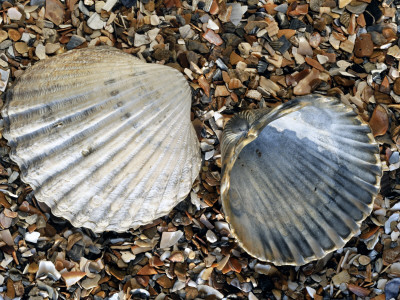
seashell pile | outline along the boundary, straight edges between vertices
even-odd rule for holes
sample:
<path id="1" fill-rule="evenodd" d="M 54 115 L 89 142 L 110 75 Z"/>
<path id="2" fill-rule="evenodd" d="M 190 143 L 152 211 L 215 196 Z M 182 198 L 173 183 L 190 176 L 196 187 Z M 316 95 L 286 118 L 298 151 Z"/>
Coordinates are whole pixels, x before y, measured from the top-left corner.
<path id="1" fill-rule="evenodd" d="M 226 217 L 237 240 L 247 252 L 261 260 L 272 262 L 276 265 L 301 265 L 324 256 L 328 253 L 342 247 L 359 229 L 361 223 L 371 212 L 374 199 L 378 192 L 380 180 L 382 174 L 378 146 L 375 142 L 369 126 L 356 115 L 353 110 L 334 98 L 319 96 L 305 96 L 286 103 L 272 110 L 264 109 L 242 112 L 233 117 L 225 126 L 222 139 L 222 171 L 221 196 Z"/>
<path id="2" fill-rule="evenodd" d="M 72 51 L 37 63 L 23 74 L 15 85 L 2 113 L 5 124 L 4 136 L 8 141 L 11 148 L 10 156 L 20 167 L 22 180 L 34 188 L 36 198 L 49 206 L 54 214 L 65 218 L 77 227 L 86 227 L 98 232 L 109 230 L 121 232 L 151 222 L 155 219 L 168 213 L 173 207 L 187 196 L 198 173 L 201 165 L 200 151 L 196 134 L 190 120 L 191 91 L 183 75 L 171 68 L 161 65 L 144 63 L 130 55 L 116 49 L 98 47 Z"/>

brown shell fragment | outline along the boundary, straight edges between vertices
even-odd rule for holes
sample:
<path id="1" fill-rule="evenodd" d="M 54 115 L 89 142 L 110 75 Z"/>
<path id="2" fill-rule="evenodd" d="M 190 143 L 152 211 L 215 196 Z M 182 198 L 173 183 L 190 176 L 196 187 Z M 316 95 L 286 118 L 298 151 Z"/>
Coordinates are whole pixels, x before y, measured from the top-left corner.
<path id="1" fill-rule="evenodd" d="M 374 110 L 370 120 L 369 124 L 372 130 L 374 137 L 382 135 L 384 135 L 388 129 L 389 125 L 389 121 L 388 118 L 387 113 L 384 107 L 380 105 L 377 105 Z"/>

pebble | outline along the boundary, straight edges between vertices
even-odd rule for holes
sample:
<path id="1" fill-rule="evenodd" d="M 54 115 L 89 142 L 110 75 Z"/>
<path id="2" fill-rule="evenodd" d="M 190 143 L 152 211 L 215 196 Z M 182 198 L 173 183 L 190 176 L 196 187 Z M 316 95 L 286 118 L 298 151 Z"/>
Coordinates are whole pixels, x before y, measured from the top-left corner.
<path id="1" fill-rule="evenodd" d="M 21 35 L 19 31 L 15 29 L 9 29 L 8 33 L 8 37 L 9 36 L 11 40 L 15 41 L 15 42 L 20 40 L 21 39 Z"/>
<path id="2" fill-rule="evenodd" d="M 305 37 L 300 37 L 299 40 L 299 44 L 297 53 L 303 55 L 307 55 L 311 57 L 313 56 L 313 51 L 310 45 L 306 39 Z"/>
<path id="3" fill-rule="evenodd" d="M 400 278 L 394 278 L 386 283 L 384 291 L 385 291 L 386 300 L 387 299 L 397 299 L 399 295 L 400 285 Z"/>
<path id="4" fill-rule="evenodd" d="M 53 54 L 62 47 L 60 45 L 59 43 L 53 44 L 51 43 L 47 43 L 45 47 L 46 54 Z"/>
<path id="5" fill-rule="evenodd" d="M 97 13 L 93 13 L 89 19 L 88 18 L 87 24 L 91 29 L 96 30 L 103 29 L 106 23 L 107 22 L 102 21 L 100 15 Z"/>
<path id="6" fill-rule="evenodd" d="M 179 32 L 182 38 L 185 39 L 189 39 L 193 38 L 195 34 L 194 30 L 192 30 L 190 25 L 188 24 L 180 27 L 179 28 Z"/>
<path id="7" fill-rule="evenodd" d="M 103 1 L 96 1 L 95 4 L 95 11 L 99 14 L 100 14 L 105 4 L 105 2 Z"/>
<path id="8" fill-rule="evenodd" d="M 156 49 L 153 55 L 154 58 L 159 61 L 164 60 L 164 61 L 168 61 L 171 55 L 171 51 L 164 49 Z"/>
<path id="9" fill-rule="evenodd" d="M 366 266 L 364 265 L 368 265 L 371 262 L 371 258 L 365 255 L 361 255 L 358 259 L 358 260 L 360 264 Z"/>
<path id="10" fill-rule="evenodd" d="M 372 130 L 374 137 L 382 135 L 384 135 L 388 129 L 389 125 L 389 121 L 386 110 L 383 106 L 379 105 L 377 105 L 374 110 L 370 119 L 369 124 Z"/>
<path id="11" fill-rule="evenodd" d="M 400 77 L 398 77 L 394 82 L 393 87 L 393 91 L 396 95 L 400 95 Z"/>
<path id="12" fill-rule="evenodd" d="M 110 12 L 115 5 L 118 1 L 119 0 L 107 0 L 105 4 L 102 9 L 108 12 Z"/>
<path id="13" fill-rule="evenodd" d="M 67 287 L 69 287 L 75 284 L 86 275 L 86 273 L 81 271 L 74 271 L 72 272 L 66 272 L 62 273 L 62 277 L 64 280 Z"/>
<path id="14" fill-rule="evenodd" d="M 338 286 L 343 283 L 347 283 L 349 282 L 351 278 L 348 272 L 349 271 L 344 270 L 332 277 L 332 281 L 335 286 Z"/>
<path id="15" fill-rule="evenodd" d="M 82 37 L 77 35 L 73 35 L 70 40 L 66 46 L 67 50 L 70 50 L 80 46 L 81 45 L 85 42 L 86 42 L 86 39 Z"/>
<path id="16" fill-rule="evenodd" d="M 14 46 L 17 52 L 21 54 L 25 54 L 24 53 L 28 52 L 28 45 L 24 42 L 16 42 Z"/>
<path id="17" fill-rule="evenodd" d="M 202 36 L 209 42 L 217 46 L 220 46 L 223 42 L 223 41 L 220 36 L 213 31 L 214 30 L 208 29 L 207 30 Z"/>
<path id="18" fill-rule="evenodd" d="M 45 50 L 45 46 L 42 44 L 40 44 L 36 46 L 36 48 L 35 53 L 37 57 L 41 60 L 43 60 L 47 58 Z"/>
<path id="19" fill-rule="evenodd" d="M 134 41 L 134 45 L 135 47 L 139 47 L 143 45 L 150 44 L 151 42 L 150 38 L 147 35 L 141 34 L 136 33 L 135 36 Z"/>
<path id="20" fill-rule="evenodd" d="M 59 0 L 46 0 L 45 13 L 45 17 L 56 25 L 60 25 L 63 21 L 65 12 L 64 10 L 64 6 L 62 4 Z"/>
<path id="21" fill-rule="evenodd" d="M 41 260 L 39 263 L 39 266 L 36 274 L 36 278 L 41 278 L 44 274 L 47 278 L 48 275 L 52 276 L 50 277 L 57 280 L 61 278 L 61 274 L 57 271 L 53 263 L 50 261 Z"/>
<path id="22" fill-rule="evenodd" d="M 12 20 L 14 20 L 19 21 L 22 17 L 22 15 L 17 8 L 13 7 L 11 8 L 9 8 L 7 12 L 8 17 Z"/>
<path id="23" fill-rule="evenodd" d="M 356 38 L 354 48 L 354 54 L 358 57 L 362 58 L 363 57 L 370 57 L 373 53 L 374 45 L 370 34 L 361 34 L 360 36 Z"/>
<path id="24" fill-rule="evenodd" d="M 187 40 L 186 43 L 187 48 L 189 51 L 193 51 L 198 52 L 202 54 L 204 54 L 209 53 L 209 49 L 205 44 L 195 40 Z"/>
<path id="25" fill-rule="evenodd" d="M 2 30 L 0 30 L 0 43 L 7 39 L 8 37 L 8 33 L 6 31 Z"/>
<path id="26" fill-rule="evenodd" d="M 172 232 L 163 232 L 162 235 L 160 244 L 160 248 L 168 248 L 176 244 L 183 235 L 183 232 L 179 230 L 178 231 Z"/>

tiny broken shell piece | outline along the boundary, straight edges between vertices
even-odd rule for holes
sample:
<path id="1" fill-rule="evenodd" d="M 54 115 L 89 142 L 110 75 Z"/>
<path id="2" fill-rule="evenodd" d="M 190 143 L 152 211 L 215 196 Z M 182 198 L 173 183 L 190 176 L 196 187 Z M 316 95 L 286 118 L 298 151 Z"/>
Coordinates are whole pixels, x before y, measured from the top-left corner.
<path id="1" fill-rule="evenodd" d="M 222 167 L 221 197 L 226 219 L 230 223 L 232 233 L 247 252 L 261 260 L 272 262 L 276 265 L 301 265 L 320 258 L 341 247 L 359 230 L 361 222 L 370 214 L 374 199 L 378 192 L 382 173 L 378 146 L 374 139 L 369 126 L 349 107 L 334 98 L 313 95 L 301 97 L 272 109 L 247 110 L 236 115 L 225 125 L 221 145 Z"/>
<path id="2" fill-rule="evenodd" d="M 44 276 L 46 277 L 50 275 L 52 279 L 57 280 L 58 280 L 61 278 L 61 274 L 57 271 L 54 265 L 51 261 L 40 261 L 39 264 L 38 270 L 36 274 L 36 278 L 40 278 Z"/>
<path id="3" fill-rule="evenodd" d="M 86 275 L 86 273 L 81 271 L 71 271 L 73 272 L 68 272 L 62 273 L 62 276 L 65 282 L 67 287 L 69 287 L 75 284 L 76 283 Z"/>

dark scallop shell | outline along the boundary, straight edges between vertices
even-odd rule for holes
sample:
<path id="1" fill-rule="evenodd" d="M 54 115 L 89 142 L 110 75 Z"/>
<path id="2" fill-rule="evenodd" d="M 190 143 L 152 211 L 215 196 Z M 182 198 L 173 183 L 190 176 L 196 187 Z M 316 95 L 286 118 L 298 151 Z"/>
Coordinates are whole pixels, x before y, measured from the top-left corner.
<path id="1" fill-rule="evenodd" d="M 277 265 L 301 265 L 324 256 L 328 253 L 342 247 L 359 229 L 361 223 L 371 212 L 374 199 L 378 192 L 381 174 L 381 165 L 379 155 L 379 148 L 374 139 L 369 126 L 356 115 L 353 110 L 334 98 L 319 96 L 305 96 L 286 103 L 272 110 L 262 109 L 239 113 L 230 120 L 225 127 L 222 140 L 223 177 L 221 185 L 221 194 L 225 215 L 237 240 L 246 251 L 261 260 L 272 262 Z"/>

